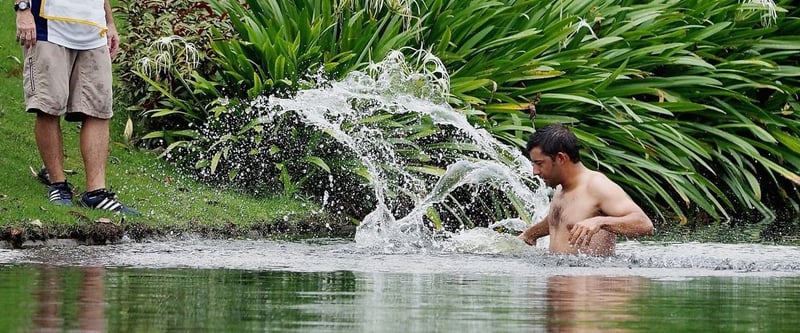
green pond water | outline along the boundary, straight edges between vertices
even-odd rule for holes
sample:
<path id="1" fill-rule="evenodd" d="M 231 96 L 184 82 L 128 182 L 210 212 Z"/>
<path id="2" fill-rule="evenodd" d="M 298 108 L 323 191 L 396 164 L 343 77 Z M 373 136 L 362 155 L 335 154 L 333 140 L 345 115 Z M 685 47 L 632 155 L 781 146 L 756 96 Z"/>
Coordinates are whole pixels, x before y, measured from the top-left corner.
<path id="1" fill-rule="evenodd" d="M 93 247 L 53 247 L 0 251 L 0 332 L 543 332 L 796 332 L 800 327 L 800 275 L 797 247 L 723 244 L 621 244 L 616 257 L 600 258 L 549 255 L 538 249 L 523 249 L 495 246 L 493 250 L 423 249 L 398 253 L 359 248 L 347 241 L 276 242 L 270 241 L 182 241 Z"/>

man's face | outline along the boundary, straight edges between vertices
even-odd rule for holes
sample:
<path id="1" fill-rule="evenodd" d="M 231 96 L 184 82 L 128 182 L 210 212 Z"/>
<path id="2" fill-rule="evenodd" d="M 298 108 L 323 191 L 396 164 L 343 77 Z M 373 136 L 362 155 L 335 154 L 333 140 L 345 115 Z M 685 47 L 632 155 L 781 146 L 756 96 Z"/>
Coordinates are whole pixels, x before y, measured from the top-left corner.
<path id="1" fill-rule="evenodd" d="M 555 159 L 542 153 L 541 149 L 538 146 L 530 150 L 530 156 L 533 166 L 533 174 L 543 179 L 548 186 L 555 187 L 561 183 L 561 178 L 559 165 L 557 161 L 560 155 L 556 155 Z"/>

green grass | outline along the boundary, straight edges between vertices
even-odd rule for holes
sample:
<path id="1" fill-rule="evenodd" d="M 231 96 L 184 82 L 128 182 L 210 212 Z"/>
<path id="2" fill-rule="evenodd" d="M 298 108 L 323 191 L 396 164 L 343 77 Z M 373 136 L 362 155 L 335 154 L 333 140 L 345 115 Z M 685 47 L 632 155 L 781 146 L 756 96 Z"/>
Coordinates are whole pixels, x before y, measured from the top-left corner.
<path id="1" fill-rule="evenodd" d="M 4 19 L 0 24 L 0 126 L 0 169 L 3 175 L 0 179 L 0 239 L 8 236 L 13 228 L 32 229 L 32 222 L 38 221 L 49 230 L 52 237 L 68 237 L 70 233 L 92 224 L 100 218 L 109 218 L 118 225 L 123 221 L 127 227 L 136 226 L 157 231 L 176 230 L 205 231 L 213 234 L 245 230 L 256 227 L 269 230 L 269 226 L 278 223 L 291 226 L 295 222 L 320 220 L 319 209 L 312 203 L 278 196 L 258 198 L 226 190 L 213 189 L 177 172 L 151 152 L 133 149 L 124 142 L 123 131 L 127 117 L 123 111 L 118 111 L 112 123 L 112 141 L 107 173 L 107 185 L 121 201 L 144 213 L 141 217 L 120 216 L 116 214 L 77 207 L 54 206 L 46 198 L 46 188 L 31 175 L 30 168 L 38 169 L 42 164 L 33 137 L 33 116 L 25 112 L 22 88 L 22 51 L 15 41 L 15 23 L 13 19 Z M 79 124 L 62 122 L 66 158 L 65 169 L 75 171 L 67 177 L 79 192 L 84 190 L 85 182 L 82 162 L 78 146 Z M 123 110 L 124 106 L 116 105 L 115 110 Z"/>

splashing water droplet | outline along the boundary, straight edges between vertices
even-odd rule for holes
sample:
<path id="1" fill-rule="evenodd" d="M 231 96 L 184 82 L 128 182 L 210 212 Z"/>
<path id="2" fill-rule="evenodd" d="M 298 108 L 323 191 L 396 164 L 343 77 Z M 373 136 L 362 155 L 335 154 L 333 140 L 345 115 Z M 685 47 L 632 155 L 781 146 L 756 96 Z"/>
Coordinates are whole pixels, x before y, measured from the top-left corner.
<path id="1" fill-rule="evenodd" d="M 427 225 L 425 218 L 430 207 L 444 201 L 456 188 L 466 185 L 482 185 L 491 184 L 499 187 L 522 210 L 520 214 L 528 221 L 537 221 L 543 217 L 549 203 L 545 186 L 532 179 L 530 162 L 517 149 L 501 143 L 485 130 L 470 124 L 465 115 L 454 109 L 446 103 L 449 92 L 449 75 L 439 59 L 427 52 L 419 51 L 413 54 L 414 59 L 408 60 L 400 51 L 393 51 L 382 61 L 371 65 L 367 72 L 352 72 L 342 81 L 325 83 L 317 88 L 300 91 L 294 98 L 263 98 L 255 100 L 250 107 L 277 111 L 262 116 L 271 119 L 284 112 L 295 112 L 304 123 L 325 132 L 354 153 L 366 170 L 366 176 L 376 203 L 375 209 L 365 217 L 357 229 L 356 241 L 359 246 L 381 249 L 388 252 L 407 251 L 429 247 L 443 247 L 436 231 Z M 461 160 L 447 166 L 445 173 L 432 182 L 409 171 L 397 148 L 379 127 L 370 127 L 369 118 L 386 114 L 403 115 L 415 114 L 431 120 L 434 124 L 457 129 L 456 142 L 475 146 L 483 158 Z M 391 194 L 400 187 L 415 205 L 403 215 L 398 217 Z M 439 151 L 436 159 L 445 160 L 444 152 Z M 400 136 L 404 128 L 393 129 Z M 327 190 L 322 204 L 329 200 Z M 535 190 L 526 184 L 534 184 Z"/>
<path id="2" fill-rule="evenodd" d="M 292 125 L 306 126 L 326 135 L 326 139 L 308 146 L 339 156 L 349 156 L 359 164 L 353 173 L 363 178 L 367 184 L 352 184 L 338 173 L 330 172 L 326 177 L 317 178 L 321 207 L 349 214 L 352 203 L 367 205 L 372 212 L 362 211 L 359 216 L 365 216 L 358 227 L 355 239 L 358 246 L 386 252 L 424 251 L 429 248 L 450 248 L 459 238 L 459 234 L 447 233 L 438 220 L 438 210 L 447 205 L 457 191 L 464 191 L 462 200 L 456 203 L 466 210 L 481 209 L 486 191 L 500 195 L 522 225 L 540 220 L 549 206 L 548 190 L 539 179 L 533 178 L 531 164 L 518 148 L 506 145 L 496 139 L 487 131 L 470 123 L 465 113 L 454 109 L 447 102 L 450 96 L 449 75 L 439 59 L 427 52 L 414 50 L 408 58 L 400 51 L 393 51 L 383 61 L 371 64 L 367 70 L 351 72 L 341 81 L 323 81 L 320 76 L 308 79 L 318 87 L 299 91 L 294 97 L 261 96 L 243 105 L 226 106 L 229 100 L 220 101 L 230 115 L 237 117 L 234 122 L 219 118 L 206 128 L 199 128 L 200 136 L 214 138 L 231 144 L 248 145 L 243 154 L 228 154 L 222 144 L 198 152 L 204 160 L 211 160 L 215 154 L 225 153 L 222 163 L 241 170 L 240 175 L 266 175 L 264 168 L 285 168 L 285 163 L 251 163 L 258 156 L 283 156 L 292 160 L 308 159 L 305 149 L 296 151 L 295 156 L 288 156 L 292 148 L 280 143 L 258 146 L 262 135 L 292 129 Z M 509 242 L 521 242 L 505 233 L 501 236 L 485 238 L 506 249 Z M 477 225 L 471 217 L 456 217 L 449 229 Z M 253 124 L 258 135 L 238 137 L 241 124 Z M 485 246 L 472 247 L 459 243 L 458 251 L 471 248 L 492 252 Z M 481 215 L 481 225 L 489 225 L 495 217 Z M 519 229 L 517 222 L 501 222 L 505 228 Z M 312 171 L 318 166 L 305 165 L 293 169 Z M 427 136 L 415 131 L 414 127 L 430 129 Z M 427 148 L 430 141 L 446 148 Z M 203 176 L 214 175 L 208 168 L 203 168 Z M 480 228 L 491 234 L 500 235 L 490 228 Z M 295 122 L 287 126 L 284 122 L 288 116 Z"/>

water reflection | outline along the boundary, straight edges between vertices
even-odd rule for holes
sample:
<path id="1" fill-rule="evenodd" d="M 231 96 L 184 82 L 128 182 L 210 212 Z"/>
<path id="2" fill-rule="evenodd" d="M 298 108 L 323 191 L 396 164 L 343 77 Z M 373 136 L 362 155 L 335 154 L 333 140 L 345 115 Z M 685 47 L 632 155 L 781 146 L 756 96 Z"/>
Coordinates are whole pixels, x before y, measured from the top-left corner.
<path id="1" fill-rule="evenodd" d="M 69 274 L 62 268 L 45 265 L 38 269 L 38 280 L 34 291 L 36 314 L 32 317 L 33 331 L 38 332 L 62 332 L 64 328 L 73 327 L 72 318 L 72 304 L 76 305 L 77 329 L 81 332 L 106 332 L 106 327 L 104 285 L 105 268 L 101 267 L 79 267 L 75 275 Z M 77 291 L 77 298 L 76 302 L 69 301 L 74 291 Z M 77 288 L 73 289 L 71 281 L 73 277 L 77 278 Z M 62 288 L 62 282 L 68 282 L 68 286 Z"/>
<path id="2" fill-rule="evenodd" d="M 54 332 L 59 331 L 63 324 L 63 320 L 61 316 L 61 305 L 60 296 L 61 290 L 60 277 L 58 273 L 57 268 L 46 266 L 39 270 L 39 281 L 36 290 L 33 292 L 36 297 L 37 310 L 33 320 L 34 328 L 40 332 Z"/>
<path id="3" fill-rule="evenodd" d="M 547 289 L 548 310 L 547 308 L 548 331 L 553 332 L 629 332 L 620 324 L 637 320 L 633 302 L 647 289 L 648 280 L 641 277 L 623 277 L 593 276 L 553 276 L 548 278 Z"/>
<path id="4" fill-rule="evenodd" d="M 106 328 L 104 286 L 104 275 L 105 271 L 103 267 L 80 267 L 84 277 L 79 288 L 79 327 L 82 332 L 105 332 Z"/>
<path id="5" fill-rule="evenodd" d="M 618 332 L 795 331 L 800 324 L 800 317 L 794 316 L 800 309 L 800 278 L 700 277 L 677 279 L 655 279 L 633 276 L 576 275 L 551 275 L 519 276 L 496 274 L 423 274 L 341 271 L 323 272 L 256 271 L 220 269 L 159 269 L 50 266 L 28 265 L 0 266 L 0 332 L 202 332 L 210 331 L 231 332 L 514 332 Z"/>

